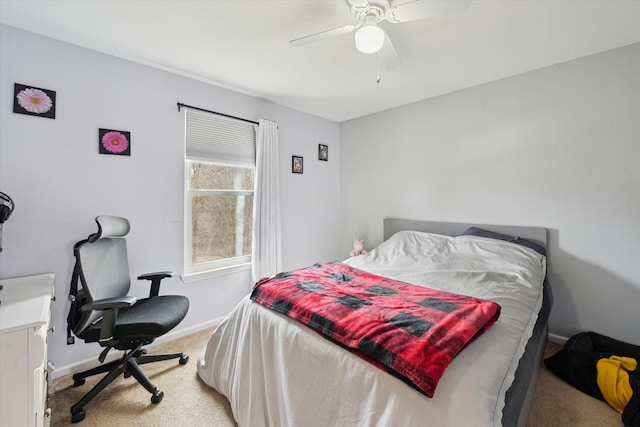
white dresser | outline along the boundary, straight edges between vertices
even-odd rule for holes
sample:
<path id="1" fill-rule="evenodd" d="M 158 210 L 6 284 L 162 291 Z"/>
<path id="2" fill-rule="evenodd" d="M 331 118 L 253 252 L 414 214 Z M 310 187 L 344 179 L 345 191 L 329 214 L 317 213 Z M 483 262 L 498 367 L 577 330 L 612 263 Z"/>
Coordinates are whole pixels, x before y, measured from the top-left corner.
<path id="1" fill-rule="evenodd" d="M 0 426 L 18 426 L 41 427 L 49 424 L 47 408 L 47 335 L 50 325 L 50 305 L 54 295 L 54 274 L 42 274 L 33 276 L 1 280 L 2 288 L 0 295 Z"/>

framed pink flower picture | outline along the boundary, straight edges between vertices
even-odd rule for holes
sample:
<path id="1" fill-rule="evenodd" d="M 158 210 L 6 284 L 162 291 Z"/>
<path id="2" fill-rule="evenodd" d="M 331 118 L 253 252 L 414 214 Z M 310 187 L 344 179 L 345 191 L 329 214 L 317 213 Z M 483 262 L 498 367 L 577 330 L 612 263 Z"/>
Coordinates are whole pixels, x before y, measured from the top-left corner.
<path id="1" fill-rule="evenodd" d="M 16 113 L 55 119 L 56 99 L 56 92 L 54 91 L 21 84 L 15 83 L 14 88 L 14 93 L 13 112 Z"/>
<path id="2" fill-rule="evenodd" d="M 105 129 L 99 128 L 99 136 L 98 145 L 100 154 L 106 154 L 130 156 L 131 154 L 131 136 L 130 132 L 118 130 Z"/>

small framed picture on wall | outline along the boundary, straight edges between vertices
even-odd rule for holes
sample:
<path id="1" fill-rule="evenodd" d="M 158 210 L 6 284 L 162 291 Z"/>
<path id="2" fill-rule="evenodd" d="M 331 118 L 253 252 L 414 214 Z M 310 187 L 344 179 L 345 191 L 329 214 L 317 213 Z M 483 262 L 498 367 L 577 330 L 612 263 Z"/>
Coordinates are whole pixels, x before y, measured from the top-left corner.
<path id="1" fill-rule="evenodd" d="M 302 174 L 303 172 L 303 157 L 299 156 L 292 156 L 292 173 Z"/>
<path id="2" fill-rule="evenodd" d="M 99 131 L 98 146 L 100 154 L 106 154 L 126 156 L 131 156 L 131 133 L 127 131 L 107 129 L 100 128 Z"/>
<path id="3" fill-rule="evenodd" d="M 46 118 L 55 119 L 56 105 L 56 92 L 52 90 L 44 89 L 26 85 L 15 83 L 14 86 L 13 112 L 16 113 L 42 117 Z"/>
<path id="4" fill-rule="evenodd" d="M 323 144 L 319 144 L 318 149 L 318 159 L 322 161 L 328 161 L 328 146 Z"/>

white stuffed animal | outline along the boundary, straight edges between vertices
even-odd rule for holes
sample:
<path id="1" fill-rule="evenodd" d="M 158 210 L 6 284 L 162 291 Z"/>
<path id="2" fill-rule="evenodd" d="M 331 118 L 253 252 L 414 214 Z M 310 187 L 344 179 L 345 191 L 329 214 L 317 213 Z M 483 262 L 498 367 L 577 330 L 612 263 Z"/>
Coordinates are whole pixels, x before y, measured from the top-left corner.
<path id="1" fill-rule="evenodd" d="M 363 243 L 364 245 L 364 240 L 358 237 L 358 238 L 354 239 L 354 243 L 353 245 L 354 249 L 350 252 L 350 256 L 366 255 L 368 253 L 365 249 L 364 251 Z"/>

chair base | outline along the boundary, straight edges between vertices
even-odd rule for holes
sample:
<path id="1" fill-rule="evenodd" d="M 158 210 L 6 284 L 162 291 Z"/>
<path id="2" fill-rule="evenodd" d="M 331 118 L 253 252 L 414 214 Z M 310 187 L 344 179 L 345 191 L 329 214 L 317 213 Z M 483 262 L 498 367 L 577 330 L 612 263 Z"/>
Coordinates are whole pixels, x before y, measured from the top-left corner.
<path id="1" fill-rule="evenodd" d="M 73 424 L 82 421 L 85 417 L 85 413 L 84 406 L 100 393 L 103 389 L 117 378 L 120 374 L 124 374 L 125 378 L 132 376 L 148 391 L 152 394 L 151 398 L 151 402 L 155 404 L 159 403 L 165 394 L 151 382 L 141 369 L 139 365 L 173 359 L 179 359 L 179 364 L 183 365 L 187 363 L 189 359 L 188 355 L 182 353 L 146 354 L 146 350 L 141 348 L 142 344 L 137 347 L 124 353 L 122 358 L 82 372 L 73 375 L 74 387 L 80 386 L 84 384 L 87 377 L 93 376 L 103 373 L 107 373 L 91 390 L 74 405 L 70 409 Z"/>

